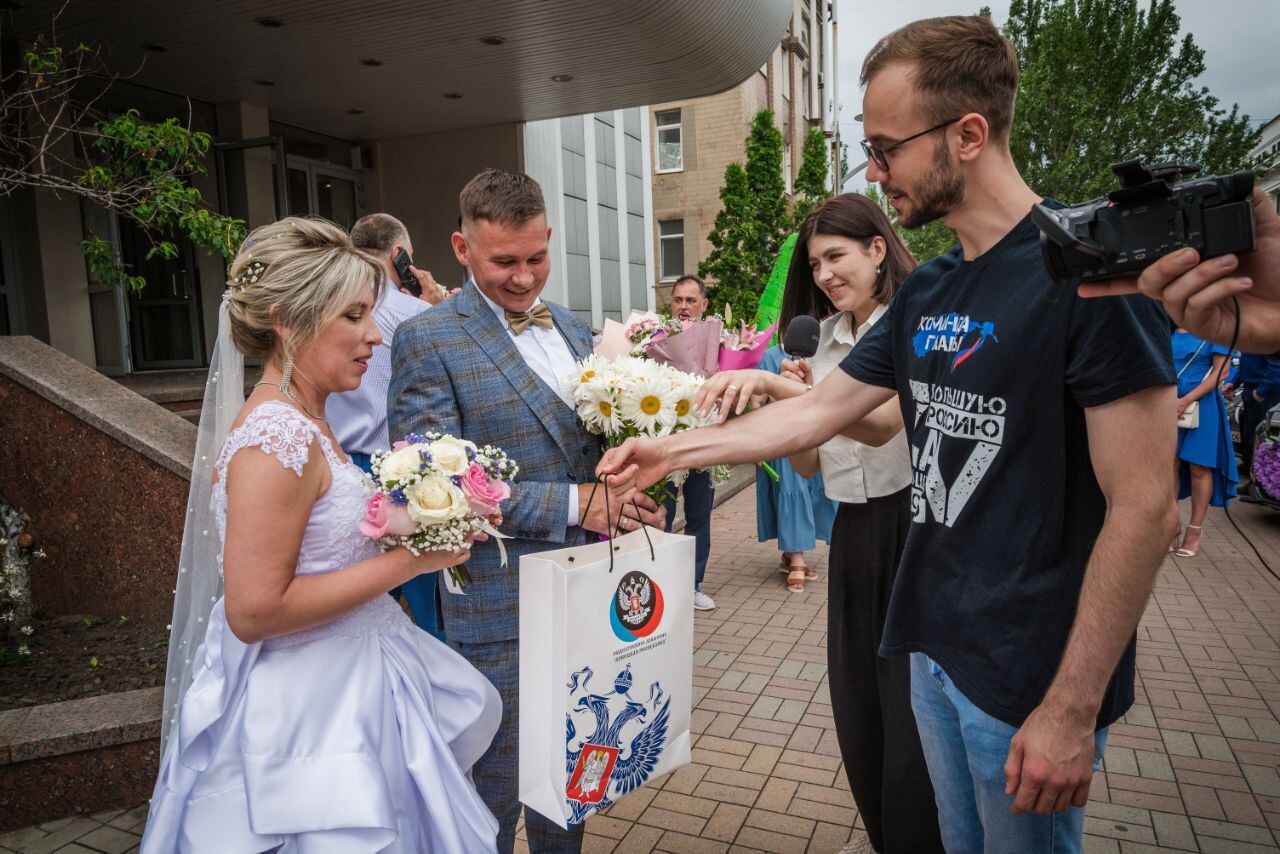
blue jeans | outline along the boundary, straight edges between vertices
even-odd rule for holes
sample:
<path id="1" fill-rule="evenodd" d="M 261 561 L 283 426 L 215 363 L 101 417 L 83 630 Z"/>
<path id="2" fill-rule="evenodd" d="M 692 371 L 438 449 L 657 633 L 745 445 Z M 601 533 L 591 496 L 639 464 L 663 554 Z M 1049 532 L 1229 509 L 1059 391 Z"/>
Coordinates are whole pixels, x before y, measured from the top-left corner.
<path id="1" fill-rule="evenodd" d="M 500 826 L 496 847 L 499 854 L 512 854 L 521 805 L 518 799 L 519 665 L 519 640 L 505 640 L 485 643 L 450 643 L 451 647 L 461 654 L 493 684 L 502 699 L 503 709 L 500 726 L 489 748 L 472 769 L 473 781 L 480 796 L 498 820 Z M 563 829 L 533 809 L 525 809 L 525 826 L 529 850 L 535 853 L 579 854 L 582 845 L 585 823 Z"/>
<path id="2" fill-rule="evenodd" d="M 1014 799 L 1004 791 L 1006 782 L 1003 770 L 1011 740 L 1018 729 L 987 714 L 965 698 L 940 665 L 922 653 L 910 655 L 912 705 L 935 794 L 943 842 L 948 854 L 966 854 L 1015 852 L 1076 854 L 1082 850 L 1085 810 L 1070 806 L 1065 812 L 1042 816 L 1032 814 L 1016 815 L 1009 809 Z M 1094 770 L 1099 769 L 1107 737 L 1107 729 L 1096 732 Z"/>
<path id="3" fill-rule="evenodd" d="M 417 626 L 443 642 L 447 639 L 440 621 L 437 601 L 438 573 L 427 573 L 416 577 L 398 587 L 389 590 L 389 596 L 398 601 L 403 594 L 414 620 Z M 347 452 L 353 463 L 367 473 L 371 473 L 371 456 L 366 454 Z"/>
<path id="4" fill-rule="evenodd" d="M 709 555 L 711 519 L 714 499 L 714 488 L 709 470 L 691 470 L 683 485 L 686 526 L 683 533 L 695 537 L 695 588 L 699 588 L 703 580 Z M 676 495 L 674 487 L 668 485 L 669 497 L 662 503 L 666 513 L 665 531 L 671 532 L 676 512 Z"/>

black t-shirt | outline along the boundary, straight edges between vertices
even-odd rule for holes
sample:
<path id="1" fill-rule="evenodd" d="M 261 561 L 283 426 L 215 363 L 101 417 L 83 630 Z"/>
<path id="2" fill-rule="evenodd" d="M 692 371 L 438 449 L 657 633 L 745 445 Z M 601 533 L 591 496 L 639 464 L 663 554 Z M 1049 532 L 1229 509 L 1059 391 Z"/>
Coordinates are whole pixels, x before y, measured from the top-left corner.
<path id="1" fill-rule="evenodd" d="M 1090 461 L 1083 408 L 1105 404 L 1149 387 L 1174 382 L 1168 321 L 1156 303 L 1142 296 L 1080 299 L 1074 286 L 1053 283 L 1042 262 L 1038 231 L 1027 217 L 977 260 L 964 261 L 958 248 L 915 269 L 884 315 L 840 365 L 854 379 L 899 391 L 912 456 L 912 521 L 892 595 L 880 652 L 889 656 L 921 651 L 942 665 L 966 697 L 992 716 L 1018 727 L 1041 701 L 1059 665 L 1074 617 L 1087 562 L 1104 519 L 1105 503 Z M 1103 700 L 1097 726 L 1108 726 L 1133 703 L 1134 643 L 1131 639 Z"/>

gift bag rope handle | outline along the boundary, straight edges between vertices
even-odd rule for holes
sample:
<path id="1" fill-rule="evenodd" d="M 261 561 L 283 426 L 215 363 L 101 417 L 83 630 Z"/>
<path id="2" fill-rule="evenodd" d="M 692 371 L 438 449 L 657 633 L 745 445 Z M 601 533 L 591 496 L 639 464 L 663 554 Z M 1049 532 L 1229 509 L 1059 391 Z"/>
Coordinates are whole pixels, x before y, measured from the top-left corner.
<path id="1" fill-rule="evenodd" d="M 609 500 L 609 491 L 607 487 L 607 478 L 615 475 L 605 474 L 598 477 L 593 485 L 586 504 L 581 514 L 584 518 L 589 511 L 597 490 L 603 482 L 606 486 L 604 498 L 607 519 L 612 515 Z M 650 550 L 651 560 L 657 560 L 651 538 L 648 533 L 647 525 L 641 524 L 641 530 L 643 531 Z M 610 565 L 609 572 L 613 573 L 614 563 L 614 554 L 620 547 L 615 545 L 609 551 Z M 616 538 L 620 534 L 622 515 L 620 511 L 617 526 L 612 537 Z M 637 521 L 639 518 L 639 510 L 638 505 L 633 498 L 632 503 L 637 511 Z M 575 559 L 571 556 L 567 559 L 571 562 Z"/>

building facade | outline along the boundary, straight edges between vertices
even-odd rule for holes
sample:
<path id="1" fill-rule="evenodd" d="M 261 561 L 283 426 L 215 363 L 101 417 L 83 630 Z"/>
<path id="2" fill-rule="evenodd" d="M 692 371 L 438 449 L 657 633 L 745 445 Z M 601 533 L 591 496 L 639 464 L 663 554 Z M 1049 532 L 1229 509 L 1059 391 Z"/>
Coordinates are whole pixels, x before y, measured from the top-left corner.
<path id="1" fill-rule="evenodd" d="M 204 173 L 189 178 L 214 210 L 244 219 L 250 229 L 288 215 L 322 216 L 346 227 L 366 213 L 383 210 L 402 219 L 413 238 L 416 264 L 450 287 L 463 279 L 448 240 L 458 224 L 457 194 L 470 177 L 489 166 L 527 171 L 543 184 L 552 231 L 552 274 L 545 294 L 599 329 L 605 319 L 652 306 L 656 271 L 652 254 L 647 103 L 723 90 L 749 76 L 773 48 L 789 18 L 792 0 L 659 0 L 603 17 L 592 0 L 530 5 L 522 0 L 494 0 L 483 16 L 456 14 L 445 4 L 390 0 L 379 16 L 319 0 L 295 0 L 277 19 L 241 0 L 220 6 L 190 7 L 158 0 L 72 1 L 68 4 L 33 2 L 6 9 L 0 48 L 13 52 L 56 20 L 63 37 L 107 46 L 114 63 L 143 70 L 111 87 L 105 113 L 137 109 L 147 121 L 178 117 L 214 139 Z M 204 367 L 214 340 L 226 262 L 180 239 L 177 259 L 145 259 L 148 241 L 125 220 L 66 193 L 21 189 L 0 197 L 0 334 L 31 335 L 109 375 Z M 147 281 L 140 295 L 91 282 L 79 244 L 90 231 L 109 239 L 119 258 Z M 688 50 L 722 57 L 714 66 L 669 71 Z"/>
<path id="2" fill-rule="evenodd" d="M 791 15 L 784 35 L 765 63 L 737 87 L 715 95 L 651 105 L 650 113 L 653 218 L 652 243 L 657 273 L 659 302 L 669 302 L 671 286 L 680 275 L 693 274 L 712 249 L 708 238 L 721 205 L 719 194 L 727 165 L 746 161 L 745 144 L 754 117 L 760 110 L 771 109 L 784 141 L 783 168 L 786 191 L 789 201 L 800 164 L 805 137 L 813 127 L 830 134 L 833 124 L 827 63 L 830 34 L 825 0 L 792 0 Z"/>
<path id="3" fill-rule="evenodd" d="M 1261 127 L 1259 142 L 1257 146 L 1250 154 L 1251 159 L 1269 158 L 1270 168 L 1258 181 L 1257 185 L 1266 192 L 1271 199 L 1277 211 L 1280 212 L 1280 114 Z"/>

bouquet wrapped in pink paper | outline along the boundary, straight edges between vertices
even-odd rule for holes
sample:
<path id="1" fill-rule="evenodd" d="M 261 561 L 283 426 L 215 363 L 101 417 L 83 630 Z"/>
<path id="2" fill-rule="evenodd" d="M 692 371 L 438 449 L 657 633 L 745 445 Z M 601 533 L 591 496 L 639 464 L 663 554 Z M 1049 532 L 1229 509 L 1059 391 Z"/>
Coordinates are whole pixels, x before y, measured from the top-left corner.
<path id="1" fill-rule="evenodd" d="M 665 330 L 663 335 L 650 341 L 644 351 L 647 358 L 683 371 L 705 377 L 715 373 L 718 369 L 718 354 L 721 344 L 723 325 L 719 318 L 714 317 L 691 323 L 676 332 Z"/>
<path id="2" fill-rule="evenodd" d="M 388 547 L 403 545 L 415 554 L 425 551 L 451 550 L 456 553 L 468 549 L 468 536 L 482 531 L 497 539 L 501 551 L 501 536 L 486 519 L 500 511 L 500 503 L 511 496 L 509 482 L 518 474 L 518 467 L 501 449 L 491 446 L 477 447 L 474 443 L 441 433 L 411 434 L 388 450 L 375 453 L 371 462 L 373 489 L 360 524 L 361 532 Z M 446 570 L 451 589 L 458 590 L 470 580 L 464 566 L 459 565 Z"/>
<path id="3" fill-rule="evenodd" d="M 738 330 L 726 329 L 722 335 L 718 358 L 718 369 L 722 371 L 756 368 L 769 345 L 776 323 L 761 331 L 757 331 L 754 325 L 743 322 Z"/>

